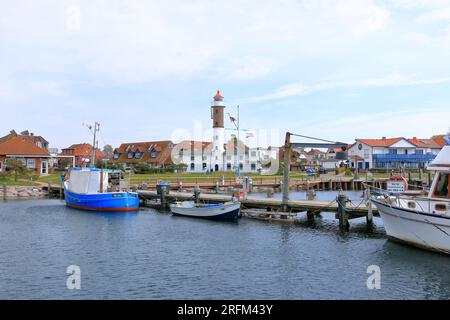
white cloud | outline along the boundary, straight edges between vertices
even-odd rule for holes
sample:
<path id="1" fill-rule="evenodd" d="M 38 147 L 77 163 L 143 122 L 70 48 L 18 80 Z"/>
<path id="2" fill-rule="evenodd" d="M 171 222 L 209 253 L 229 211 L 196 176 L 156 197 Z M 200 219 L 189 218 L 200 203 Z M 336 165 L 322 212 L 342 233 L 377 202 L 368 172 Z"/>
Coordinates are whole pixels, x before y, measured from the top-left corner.
<path id="1" fill-rule="evenodd" d="M 267 76 L 272 72 L 273 64 L 316 54 L 333 48 L 382 30 L 390 21 L 389 11 L 371 0 L 357 0 L 335 1 L 328 0 L 310 1 L 283 0 L 275 3 L 269 0 L 237 1 L 233 2 L 200 0 L 192 1 L 87 1 L 61 1 L 43 0 L 38 2 L 20 0 L 1 5 L 5 15 L 0 22 L 0 30 L 4 30 L 0 39 L 0 45 L 9 48 L 11 68 L 17 67 L 48 72 L 78 72 L 93 80 L 127 84 L 174 76 L 183 78 L 206 77 L 245 79 Z M 68 23 L 72 17 L 67 9 L 78 6 L 80 10 L 80 28 L 67 28 Z M 242 57 L 250 57 L 241 64 L 235 62 Z M 17 52 L 19 60 L 13 63 Z M 265 63 L 258 63 L 258 59 Z"/>
<path id="2" fill-rule="evenodd" d="M 393 86 L 403 86 L 426 85 L 440 84 L 441 83 L 450 82 L 450 77 L 434 78 L 419 78 L 413 75 L 403 75 L 398 73 L 395 73 L 379 78 L 372 78 L 353 80 L 334 81 L 308 85 L 301 83 L 295 83 L 283 86 L 277 89 L 273 92 L 262 96 L 244 99 L 247 102 L 258 102 L 270 100 L 281 99 L 292 97 L 302 96 L 333 89 L 346 88 L 384 87 Z"/>
<path id="3" fill-rule="evenodd" d="M 382 136 L 391 137 L 399 137 L 397 136 L 428 138 L 435 134 L 446 133 L 450 124 L 450 106 L 445 106 L 440 109 L 429 109 L 425 108 L 421 109 L 412 109 L 407 112 L 401 111 L 374 113 L 324 121 L 309 124 L 304 127 L 305 132 L 311 135 L 315 135 L 321 137 L 335 137 L 344 141 L 353 142 L 355 138 L 381 138 Z M 340 131 L 336 132 L 337 123 Z"/>
<path id="4" fill-rule="evenodd" d="M 275 63 L 271 58 L 254 56 L 250 56 L 239 60 L 234 68 L 230 76 L 231 79 L 243 80 L 247 80 L 265 76 L 273 72 L 273 68 L 275 67 Z"/>

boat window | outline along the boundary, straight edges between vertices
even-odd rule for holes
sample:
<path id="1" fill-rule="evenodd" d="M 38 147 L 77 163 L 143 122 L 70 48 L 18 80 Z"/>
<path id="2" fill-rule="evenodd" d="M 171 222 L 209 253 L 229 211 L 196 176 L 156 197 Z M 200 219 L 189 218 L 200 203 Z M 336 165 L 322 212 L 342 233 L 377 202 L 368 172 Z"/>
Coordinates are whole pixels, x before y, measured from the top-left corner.
<path id="1" fill-rule="evenodd" d="M 435 207 L 436 210 L 439 211 L 445 211 L 447 210 L 447 206 L 444 204 L 436 204 Z"/>
<path id="2" fill-rule="evenodd" d="M 411 209 L 415 209 L 416 207 L 416 203 L 411 201 L 409 202 L 408 203 L 408 207 Z"/>
<path id="3" fill-rule="evenodd" d="M 441 197 L 446 197 L 450 198 L 449 191 L 449 175 L 447 174 L 439 174 L 438 180 L 435 188 L 434 195 L 434 196 Z"/>

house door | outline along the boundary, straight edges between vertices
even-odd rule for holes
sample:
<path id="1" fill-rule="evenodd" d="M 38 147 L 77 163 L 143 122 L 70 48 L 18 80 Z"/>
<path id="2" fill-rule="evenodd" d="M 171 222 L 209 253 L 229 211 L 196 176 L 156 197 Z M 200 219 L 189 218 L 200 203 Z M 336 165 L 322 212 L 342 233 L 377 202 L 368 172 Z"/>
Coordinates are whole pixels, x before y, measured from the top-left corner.
<path id="1" fill-rule="evenodd" d="M 219 171 L 219 166 L 217 163 L 215 166 L 215 171 Z"/>
<path id="2" fill-rule="evenodd" d="M 41 164 L 41 174 L 45 175 L 48 174 L 48 165 L 47 161 L 42 161 Z"/>

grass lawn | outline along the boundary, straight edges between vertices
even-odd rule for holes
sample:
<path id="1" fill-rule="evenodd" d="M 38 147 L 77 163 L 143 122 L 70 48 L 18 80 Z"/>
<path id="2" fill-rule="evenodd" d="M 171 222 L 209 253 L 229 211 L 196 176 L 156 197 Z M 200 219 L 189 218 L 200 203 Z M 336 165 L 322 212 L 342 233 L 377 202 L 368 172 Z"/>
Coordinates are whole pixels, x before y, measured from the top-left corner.
<path id="1" fill-rule="evenodd" d="M 59 185 L 61 182 L 61 175 L 59 174 L 50 174 L 46 176 L 40 176 L 38 180 L 37 180 L 38 182 L 47 184 L 49 183 L 53 185 Z"/>
<path id="2" fill-rule="evenodd" d="M 149 174 L 128 174 L 124 173 L 123 176 L 126 180 L 130 179 L 131 183 L 136 184 L 143 182 L 145 183 L 152 182 L 153 184 L 157 180 L 165 180 L 171 182 L 181 179 L 185 182 L 205 182 L 216 181 L 224 175 L 227 180 L 235 178 L 235 174 L 232 172 L 215 172 L 211 174 L 195 173 L 171 173 Z M 60 174 L 48 174 L 50 175 L 40 177 L 37 181 L 40 183 L 56 185 L 60 185 Z M 281 180 L 283 175 L 263 176 L 257 173 L 245 174 L 245 173 L 241 176 L 248 176 L 253 179 L 276 180 L 274 179 Z M 294 172 L 290 174 L 290 178 L 299 179 L 309 178 L 310 179 L 316 179 L 313 177 L 309 177 L 303 173 Z M 375 178 L 389 178 L 389 173 L 377 173 L 372 175 Z M 366 173 L 362 173 L 359 177 L 362 179 L 366 179 L 367 177 Z M 412 174 L 412 178 L 417 179 L 419 178 L 419 174 Z M 421 179 L 426 179 L 428 175 L 424 174 Z M 26 181 L 22 182 L 16 184 L 25 185 Z M 0 177 L 0 183 L 3 183 L 1 179 Z M 7 184 L 11 184 L 10 180 Z M 31 185 L 36 185 L 28 182 Z M 351 178 L 350 176 L 345 178 Z"/>
<path id="3" fill-rule="evenodd" d="M 30 180 L 23 177 L 18 177 L 17 181 L 14 181 L 14 177 L 12 176 L 0 176 L 0 185 L 4 185 L 5 184 L 9 186 L 39 186 L 39 184 L 35 182 L 30 181 Z"/>

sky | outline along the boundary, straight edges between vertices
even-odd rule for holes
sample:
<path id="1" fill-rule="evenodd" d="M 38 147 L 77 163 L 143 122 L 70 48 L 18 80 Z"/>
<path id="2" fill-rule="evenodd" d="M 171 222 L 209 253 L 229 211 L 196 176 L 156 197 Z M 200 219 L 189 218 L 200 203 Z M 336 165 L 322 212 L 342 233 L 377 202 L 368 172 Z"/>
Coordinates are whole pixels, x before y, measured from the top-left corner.
<path id="1" fill-rule="evenodd" d="M 283 0 L 189 1 L 107 0 L 67 0 L 14 1 L 0 0 L 0 137 L 13 129 L 19 132 L 26 129 L 48 139 L 51 147 L 64 148 L 74 143 L 91 142 L 92 136 L 83 123 L 101 122 L 100 146 L 110 144 L 116 147 L 125 142 L 158 140 L 207 139 L 211 133 L 210 104 L 217 89 L 221 90 L 229 113 L 235 116 L 239 104 L 241 128 L 251 130 L 255 137 L 247 139 L 250 145 L 281 145 L 286 131 L 335 141 L 352 142 L 357 138 L 406 137 L 427 137 L 448 132 L 450 125 L 450 0 L 335 0 Z M 228 120 L 227 128 L 234 127 Z"/>

